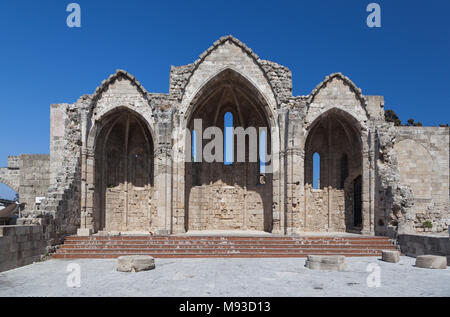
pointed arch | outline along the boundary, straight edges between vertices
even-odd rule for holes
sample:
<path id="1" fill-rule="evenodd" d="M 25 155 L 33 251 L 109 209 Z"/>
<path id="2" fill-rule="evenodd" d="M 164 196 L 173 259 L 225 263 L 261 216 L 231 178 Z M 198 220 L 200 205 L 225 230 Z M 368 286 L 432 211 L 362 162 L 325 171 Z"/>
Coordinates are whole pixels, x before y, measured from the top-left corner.
<path id="1" fill-rule="evenodd" d="M 315 98 L 320 91 L 325 87 L 326 87 L 329 82 L 336 78 L 340 80 L 346 85 L 350 87 L 351 91 L 353 91 L 364 107 L 368 106 L 367 105 L 367 99 L 363 96 L 362 91 L 361 89 L 357 87 L 351 79 L 345 76 L 341 73 L 333 73 L 332 75 L 326 76 L 324 80 L 319 84 L 315 87 L 309 96 L 308 101 L 308 103 L 313 103 Z"/>
<path id="2" fill-rule="evenodd" d="M 367 109 L 367 100 L 360 89 L 347 77 L 338 72 L 325 78 L 312 92 L 307 99 L 307 109 L 306 122 L 307 124 L 313 121 L 323 113 L 332 108 L 338 108 L 347 112 L 357 119 L 364 127 L 370 116 Z M 340 87 L 347 87 L 343 89 Z"/>
<path id="3" fill-rule="evenodd" d="M 226 69 L 231 69 L 238 73 L 249 81 L 261 94 L 265 98 L 268 105 L 271 110 L 269 113 L 273 117 L 278 106 L 276 96 L 270 80 L 268 78 L 257 56 L 243 44 L 231 36 L 221 38 L 209 49 L 190 67 L 188 80 L 183 85 L 182 94 L 180 98 L 181 105 L 179 108 L 179 113 L 185 115 L 189 113 L 189 109 L 193 102 L 195 97 L 199 95 L 199 93 L 203 86 L 211 82 L 211 80 Z M 230 59 L 230 53 L 235 57 Z"/>
<path id="4" fill-rule="evenodd" d="M 122 107 L 121 111 L 110 112 L 100 123 L 101 125 L 95 136 L 93 152 L 95 154 L 93 172 L 94 178 L 93 182 L 94 192 L 92 205 L 95 209 L 94 214 L 95 230 L 117 231 L 150 230 L 155 222 L 154 204 L 152 200 L 154 193 L 154 143 L 149 129 L 141 115 Z"/>
<path id="5" fill-rule="evenodd" d="M 346 134 L 348 141 L 351 141 L 351 134 L 354 133 L 359 136 L 358 141 L 362 147 L 361 131 L 366 130 L 359 121 L 350 113 L 344 110 L 334 107 L 327 110 L 322 113 L 315 118 L 314 121 L 309 124 L 306 128 L 305 142 L 306 144 L 306 140 L 311 133 L 314 133 L 314 129 L 320 122 L 320 121 L 329 116 L 333 116 L 344 130 Z M 344 124 L 348 122 L 350 124 Z"/>
<path id="6" fill-rule="evenodd" d="M 260 62 L 259 56 L 251 49 L 246 45 L 231 35 L 221 37 L 219 40 L 218 40 L 204 52 L 199 56 L 199 59 L 195 61 L 192 65 L 192 70 L 187 80 L 185 88 L 189 86 L 195 77 L 196 73 L 201 65 L 204 63 L 207 58 L 211 55 L 221 46 L 228 42 L 229 43 L 241 49 L 242 53 L 249 57 L 261 72 L 265 79 L 266 79 L 267 83 L 270 88 L 271 92 L 275 95 L 275 91 L 273 86 L 262 66 Z M 188 89 L 184 89 L 182 94 L 181 99 L 184 99 L 186 91 L 190 91 Z"/>
<path id="7" fill-rule="evenodd" d="M 0 176 L 0 183 L 4 184 L 5 185 L 10 188 L 10 189 L 16 193 L 19 193 L 19 188 L 14 184 L 7 179 L 4 178 Z"/>
<path id="8" fill-rule="evenodd" d="M 10 188 L 17 193 L 19 192 L 19 174 L 17 173 L 15 174 L 11 173 L 11 170 L 7 168 L 0 168 L 0 183 L 2 183 Z"/>
<path id="9" fill-rule="evenodd" d="M 197 105 L 215 96 L 219 92 L 218 87 L 224 85 L 228 87 L 235 86 L 232 88 L 228 88 L 236 104 L 236 92 L 241 92 L 241 95 L 244 95 L 246 100 L 251 101 L 253 107 L 257 111 L 260 118 L 264 117 L 270 127 L 275 126 L 275 113 L 270 107 L 268 99 L 258 88 L 255 83 L 234 68 L 227 67 L 214 74 L 209 78 L 205 82 L 201 87 L 199 87 L 184 113 L 185 125 L 190 121 Z M 257 101 L 264 105 L 264 112 L 262 115 L 253 101 Z M 237 119 L 242 120 L 238 115 Z M 253 100 L 252 100 L 247 96 L 251 96 Z M 223 105 L 219 104 L 219 108 Z"/>
<path id="10" fill-rule="evenodd" d="M 191 132 L 195 127 L 195 120 L 201 119 L 203 131 L 211 127 L 219 128 L 223 133 L 227 126 L 227 116 L 233 115 L 233 127 L 244 133 L 239 135 L 233 134 L 233 164 L 227 164 L 227 160 L 218 162 L 185 162 L 184 171 L 185 230 L 260 230 L 271 231 L 273 211 L 273 178 L 271 174 L 266 175 L 262 183 L 260 172 L 260 161 L 253 159 L 254 149 L 257 153 L 259 145 L 259 128 L 269 129 L 275 126 L 275 118 L 266 95 L 262 93 L 253 81 L 234 68 L 227 67 L 211 75 L 199 86 L 182 116 L 184 127 Z M 271 149 L 271 135 L 269 135 L 267 145 L 269 153 Z M 208 144 L 210 140 L 203 140 L 203 149 Z M 232 203 L 224 204 L 223 199 L 228 199 Z M 190 150 L 184 153 L 190 154 Z M 230 150 L 228 146 L 226 152 Z"/>
<path id="11" fill-rule="evenodd" d="M 366 170 L 367 158 L 364 154 L 368 146 L 367 138 L 359 121 L 348 112 L 338 108 L 332 108 L 319 115 L 306 129 L 305 142 L 304 146 L 305 152 L 304 175 L 306 199 L 309 203 L 310 212 L 307 217 L 307 223 L 312 224 L 308 230 L 327 230 L 361 232 L 368 229 L 367 227 L 370 216 L 368 208 L 359 204 L 355 204 L 355 197 L 360 202 L 369 200 L 368 191 L 362 192 L 361 188 L 368 186 Z M 320 194 L 311 190 L 317 188 L 314 184 L 314 177 L 315 167 L 313 158 L 316 152 L 320 154 Z M 328 201 L 325 205 L 320 203 L 321 197 L 320 195 L 324 195 Z M 312 215 L 317 215 L 318 219 L 311 219 Z M 365 219 L 364 227 L 360 219 Z M 352 181 L 358 178 L 358 182 Z"/>
<path id="12" fill-rule="evenodd" d="M 97 141 L 97 136 L 101 133 L 102 129 L 106 126 L 113 120 L 117 117 L 115 114 L 122 113 L 120 112 L 128 111 L 137 117 L 141 119 L 147 129 L 149 130 L 153 144 L 157 144 L 158 139 L 156 134 L 153 122 L 148 120 L 148 118 L 145 114 L 141 114 L 134 109 L 129 107 L 123 106 L 117 106 L 104 113 L 99 114 L 98 118 L 94 123 L 87 135 L 87 150 L 93 153 L 95 149 Z"/>
<path id="13" fill-rule="evenodd" d="M 93 95 L 90 106 L 90 112 L 94 108 L 96 104 L 101 98 L 103 94 L 107 91 L 110 86 L 118 80 L 123 79 L 128 80 L 132 85 L 136 87 L 137 91 L 142 95 L 142 97 L 150 103 L 148 97 L 148 93 L 142 85 L 135 77 L 124 70 L 118 69 L 115 73 L 111 75 L 98 86 Z"/>

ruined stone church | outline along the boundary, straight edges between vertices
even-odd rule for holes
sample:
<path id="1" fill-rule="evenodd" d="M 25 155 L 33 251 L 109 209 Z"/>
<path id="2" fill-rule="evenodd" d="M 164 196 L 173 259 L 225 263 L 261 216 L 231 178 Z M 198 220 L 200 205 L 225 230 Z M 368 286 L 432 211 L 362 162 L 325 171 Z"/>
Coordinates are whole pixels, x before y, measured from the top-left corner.
<path id="1" fill-rule="evenodd" d="M 74 104 L 51 104 L 50 155 L 24 155 L 9 158 L 9 167 L 0 169 L 0 180 L 17 191 L 24 206 L 19 223 L 44 225 L 47 239 L 59 239 L 67 235 L 90 235 L 105 232 L 151 232 L 157 234 L 176 234 L 196 231 L 262 231 L 282 235 L 291 235 L 309 232 L 346 232 L 374 235 L 394 236 L 398 233 L 442 232 L 447 230 L 449 224 L 449 173 L 450 133 L 448 127 L 400 127 L 385 121 L 383 96 L 365 95 L 350 79 L 339 73 L 329 75 L 307 96 L 292 96 L 292 74 L 288 68 L 271 61 L 263 60 L 244 44 L 230 35 L 219 39 L 192 64 L 170 68 L 170 90 L 168 94 L 148 92 L 135 77 L 121 69 L 100 84 L 94 93 L 80 97 Z M 269 173 L 261 168 L 260 162 L 210 162 L 185 160 L 192 152 L 192 142 L 184 131 L 193 129 L 194 119 L 202 119 L 204 130 L 209 126 L 224 127 L 226 114 L 232 114 L 233 126 L 268 128 L 266 145 L 272 154 L 270 163 L 276 167 Z M 313 185 L 314 174 L 320 169 L 319 186 Z M 316 154 L 320 159 L 319 167 L 313 158 Z"/>

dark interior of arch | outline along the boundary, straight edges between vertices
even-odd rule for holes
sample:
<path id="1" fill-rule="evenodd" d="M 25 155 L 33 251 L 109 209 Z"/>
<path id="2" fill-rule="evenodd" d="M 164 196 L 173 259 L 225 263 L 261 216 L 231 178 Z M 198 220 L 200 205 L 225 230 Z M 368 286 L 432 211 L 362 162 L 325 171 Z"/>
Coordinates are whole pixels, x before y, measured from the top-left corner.
<path id="1" fill-rule="evenodd" d="M 326 218 L 329 211 L 331 215 L 331 222 L 323 218 L 323 223 L 329 223 L 331 230 L 342 231 L 359 230 L 362 223 L 362 184 L 361 180 L 362 170 L 362 149 L 358 125 L 352 117 L 344 112 L 335 109 L 323 114 L 313 123 L 308 135 L 305 146 L 305 193 L 309 201 L 306 212 L 316 216 Z M 313 184 L 313 155 L 317 152 L 320 156 L 320 190 L 316 191 L 312 190 Z M 320 199 L 324 200 L 322 204 L 317 203 Z"/>
<path id="2" fill-rule="evenodd" d="M 226 166 L 223 161 L 210 163 L 202 162 L 189 162 L 185 163 L 186 230 L 250 230 L 271 231 L 272 193 L 272 175 L 268 173 L 261 175 L 259 157 L 257 162 L 249 162 L 249 138 L 246 136 L 245 162 L 237 162 L 237 138 L 234 138 L 234 159 L 232 164 Z M 203 132 L 207 127 L 217 127 L 221 129 L 224 136 L 224 118 L 226 113 L 231 113 L 233 117 L 233 126 L 242 128 L 255 127 L 258 132 L 260 128 L 267 128 L 267 152 L 270 153 L 270 127 L 267 112 L 267 104 L 254 86 L 239 74 L 231 70 L 226 70 L 206 84 L 194 100 L 188 123 L 189 130 L 193 132 L 195 119 L 201 119 Z M 203 149 L 208 143 L 212 140 L 203 140 Z M 257 141 L 259 153 L 259 137 Z"/>
<path id="3" fill-rule="evenodd" d="M 95 205 L 95 222 L 97 230 L 118 231 L 149 231 L 152 226 L 152 220 L 154 212 L 154 206 L 152 205 L 153 189 L 153 143 L 150 131 L 144 121 L 131 111 L 121 110 L 110 115 L 102 121 L 101 129 L 96 139 L 95 162 L 95 186 L 96 190 Z"/>

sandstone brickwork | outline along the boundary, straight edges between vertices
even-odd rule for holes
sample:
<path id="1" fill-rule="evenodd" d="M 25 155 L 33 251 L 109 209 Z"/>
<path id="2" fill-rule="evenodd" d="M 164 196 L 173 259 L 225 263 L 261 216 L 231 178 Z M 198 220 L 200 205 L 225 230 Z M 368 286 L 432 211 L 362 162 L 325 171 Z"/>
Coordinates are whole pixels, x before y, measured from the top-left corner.
<path id="1" fill-rule="evenodd" d="M 47 243 L 44 239 L 42 226 L 0 226 L 0 272 L 16 268 L 17 267 L 40 261 L 41 257 L 44 253 L 46 248 L 45 247 Z"/>
<path id="2" fill-rule="evenodd" d="M 39 208 L 36 203 L 36 198 L 39 197 L 43 198 L 47 195 L 49 184 L 49 155 L 21 155 L 19 156 L 10 156 L 8 159 L 8 167 L 4 168 L 0 168 L 0 181 L 13 189 L 19 196 L 20 202 L 24 204 L 25 211 L 32 211 Z"/>
<path id="3" fill-rule="evenodd" d="M 288 68 L 262 59 L 243 43 L 230 35 L 218 40 L 191 65 L 171 66 L 169 94 L 148 93 L 136 78 L 122 69 L 107 78 L 92 94 L 82 96 L 75 104 L 57 104 L 51 106 L 50 156 L 47 176 L 48 188 L 39 210 L 35 209 L 28 214 L 28 222 L 45 225 L 45 239 L 57 244 L 58 239 L 81 229 L 85 232 L 116 231 L 159 231 L 174 234 L 194 230 L 255 230 L 283 234 L 294 234 L 306 232 L 348 232 L 394 236 L 398 233 L 421 233 L 430 221 L 434 233 L 448 230 L 449 206 L 449 128 L 396 127 L 384 120 L 384 100 L 382 96 L 367 96 L 347 77 L 339 73 L 330 74 L 307 96 L 292 96 L 292 74 Z M 261 172 L 259 162 L 225 164 L 192 161 L 191 135 L 185 129 L 192 131 L 195 119 L 203 119 L 203 131 L 210 126 L 224 127 L 225 113 L 232 113 L 234 126 L 265 128 L 269 131 L 268 146 L 272 151 L 272 169 L 269 173 Z M 17 165 L 11 161 L 11 167 L 0 169 L 0 180 L 14 188 L 29 176 L 18 176 Z M 321 156 L 319 188 L 313 188 L 313 156 L 316 152 Z"/>

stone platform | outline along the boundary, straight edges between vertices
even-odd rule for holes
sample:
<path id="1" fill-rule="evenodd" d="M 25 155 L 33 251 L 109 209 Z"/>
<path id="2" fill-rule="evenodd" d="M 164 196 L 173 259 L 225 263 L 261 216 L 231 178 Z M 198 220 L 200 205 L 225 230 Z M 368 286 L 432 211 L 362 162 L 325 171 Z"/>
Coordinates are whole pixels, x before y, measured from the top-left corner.
<path id="1" fill-rule="evenodd" d="M 128 296 L 144 297 L 148 296 L 163 297 L 255 297 L 259 298 L 270 297 L 341 297 L 345 296 L 396 297 L 415 296 L 446 297 L 450 296 L 449 270 L 429 270 L 415 267 L 415 258 L 402 256 L 398 265 L 380 261 L 375 257 L 347 257 L 348 270 L 343 272 L 321 271 L 310 270 L 304 266 L 306 258 L 269 258 L 185 259 L 155 259 L 156 269 L 135 273 L 124 273 L 115 271 L 116 259 L 85 259 L 51 260 L 0 273 L 0 297 L 19 296 L 93 297 Z M 66 285 L 68 275 L 67 266 L 74 263 L 81 267 L 81 288 L 73 288 Z M 368 266 L 378 264 L 381 272 L 381 287 L 368 287 L 367 279 L 371 273 L 367 271 Z"/>
<path id="2" fill-rule="evenodd" d="M 343 255 L 348 257 L 363 256 L 381 256 L 381 250 L 396 250 L 390 239 L 385 237 L 359 236 L 311 236 L 297 237 L 275 236 L 192 236 L 188 235 L 182 236 L 151 236 L 122 235 L 118 236 L 99 236 L 83 237 L 75 236 L 67 237 L 64 243 L 53 256 L 53 258 L 115 258 L 126 255 L 149 255 L 156 258 L 227 258 L 232 257 L 236 258 L 291 257 L 305 257 L 309 255 Z"/>

